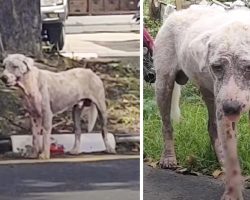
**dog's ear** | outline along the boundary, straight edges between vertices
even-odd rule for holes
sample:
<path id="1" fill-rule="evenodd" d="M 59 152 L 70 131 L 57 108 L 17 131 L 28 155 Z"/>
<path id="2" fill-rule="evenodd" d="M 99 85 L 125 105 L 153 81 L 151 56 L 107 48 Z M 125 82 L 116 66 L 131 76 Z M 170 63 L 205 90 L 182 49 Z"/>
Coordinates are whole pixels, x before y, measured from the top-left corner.
<path id="1" fill-rule="evenodd" d="M 9 55 L 8 55 L 3 59 L 2 64 L 2 65 L 4 69 L 9 59 Z"/>
<path id="2" fill-rule="evenodd" d="M 23 62 L 26 66 L 27 67 L 27 71 L 31 70 L 31 69 L 34 65 L 34 60 L 32 58 L 26 57 L 25 58 L 23 61 Z"/>
<path id="3" fill-rule="evenodd" d="M 208 33 L 203 34 L 199 36 L 193 40 L 191 42 L 189 46 L 189 50 L 192 57 L 197 63 L 199 66 L 199 70 L 202 72 L 208 64 L 208 57 L 210 45 L 209 46 L 210 36 L 211 34 L 207 32 Z"/>

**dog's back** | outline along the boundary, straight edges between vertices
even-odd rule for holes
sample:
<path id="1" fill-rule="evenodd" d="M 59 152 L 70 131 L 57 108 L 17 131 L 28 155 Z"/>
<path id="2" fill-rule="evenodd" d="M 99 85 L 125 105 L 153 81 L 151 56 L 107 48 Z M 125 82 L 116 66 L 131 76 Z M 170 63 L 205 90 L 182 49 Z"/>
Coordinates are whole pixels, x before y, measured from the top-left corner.
<path id="1" fill-rule="evenodd" d="M 45 70 L 38 70 L 42 75 L 38 76 L 42 79 L 40 82 L 42 86 L 46 85 L 48 91 L 50 96 L 51 106 L 54 113 L 61 112 L 71 107 L 79 101 L 84 98 L 88 98 L 93 100 L 97 99 L 105 102 L 105 93 L 104 86 L 102 81 L 92 70 L 88 69 L 79 68 L 75 68 L 65 71 L 56 73 Z"/>

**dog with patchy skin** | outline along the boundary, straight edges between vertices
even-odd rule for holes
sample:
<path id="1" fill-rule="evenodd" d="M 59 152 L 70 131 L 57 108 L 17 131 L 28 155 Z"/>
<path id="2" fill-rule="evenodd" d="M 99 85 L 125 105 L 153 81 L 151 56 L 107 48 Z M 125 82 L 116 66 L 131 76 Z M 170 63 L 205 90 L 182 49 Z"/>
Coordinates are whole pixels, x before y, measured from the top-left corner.
<path id="1" fill-rule="evenodd" d="M 30 116 L 31 120 L 33 140 L 33 154 L 29 157 L 38 157 L 42 159 L 50 159 L 50 138 L 52 127 L 52 121 L 53 115 L 60 113 L 68 109 L 73 108 L 73 116 L 75 136 L 75 142 L 70 154 L 76 154 L 80 153 L 81 123 L 81 116 L 82 112 L 86 112 L 88 120 L 88 131 L 91 132 L 95 124 L 97 118 L 99 113 L 102 124 L 102 134 L 106 148 L 107 153 L 115 153 L 115 149 L 113 149 L 109 143 L 107 136 L 107 122 L 105 98 L 105 92 L 103 83 L 99 77 L 94 72 L 89 69 L 77 68 L 57 73 L 39 69 L 34 65 L 36 65 L 33 59 L 20 54 L 10 54 L 3 61 L 4 70 L 1 76 L 1 79 L 7 87 L 18 87 L 22 92 L 24 100 L 24 104 Z M 38 138 L 41 133 L 43 136 L 43 145 L 40 147 Z"/>
<path id="2" fill-rule="evenodd" d="M 243 9 L 237 9 L 229 11 L 203 6 L 197 6 L 189 9 L 176 12 L 169 16 L 160 30 L 155 40 L 154 63 L 156 71 L 156 97 L 162 119 L 163 127 L 163 134 L 165 143 L 160 164 L 162 168 L 175 168 L 177 165 L 173 139 L 173 131 L 171 123 L 171 112 L 179 116 L 179 109 L 176 103 L 180 96 L 180 85 L 185 85 L 190 78 L 198 87 L 207 106 L 209 118 L 208 125 L 208 131 L 218 159 L 221 165 L 225 170 L 225 191 L 222 200 L 243 200 L 242 189 L 243 182 L 237 150 L 236 125 L 242 113 L 249 111 L 250 107 L 250 14 L 249 10 Z"/>

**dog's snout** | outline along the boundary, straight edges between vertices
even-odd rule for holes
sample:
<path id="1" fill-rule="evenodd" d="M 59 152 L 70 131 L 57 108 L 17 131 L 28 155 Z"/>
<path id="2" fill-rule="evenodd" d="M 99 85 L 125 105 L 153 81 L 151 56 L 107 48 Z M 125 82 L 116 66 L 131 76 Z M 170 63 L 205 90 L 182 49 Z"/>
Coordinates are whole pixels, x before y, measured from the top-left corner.
<path id="1" fill-rule="evenodd" d="M 239 102 L 235 101 L 227 101 L 223 103 L 223 110 L 226 116 L 227 115 L 236 115 L 240 114 L 241 110 L 241 106 Z"/>
<path id="2" fill-rule="evenodd" d="M 1 80 L 5 83 L 9 82 L 8 81 L 8 77 L 6 75 L 2 75 L 1 78 Z"/>

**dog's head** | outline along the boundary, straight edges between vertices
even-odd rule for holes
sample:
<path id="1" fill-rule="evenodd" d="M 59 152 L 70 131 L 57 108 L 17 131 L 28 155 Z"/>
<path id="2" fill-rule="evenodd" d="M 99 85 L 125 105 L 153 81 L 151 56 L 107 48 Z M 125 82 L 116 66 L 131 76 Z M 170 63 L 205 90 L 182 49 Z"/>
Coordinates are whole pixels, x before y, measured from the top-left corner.
<path id="1" fill-rule="evenodd" d="M 214 90 L 218 111 L 232 121 L 237 121 L 239 118 L 241 113 L 250 110 L 250 24 L 237 22 L 233 22 L 221 28 L 205 34 L 198 39 L 199 43 L 199 48 L 197 56 L 200 61 L 200 71 L 208 70 L 210 73 L 214 81 Z"/>
<path id="2" fill-rule="evenodd" d="M 17 83 L 22 81 L 24 76 L 31 70 L 34 64 L 34 63 L 33 59 L 25 56 L 21 54 L 10 54 L 3 60 L 3 64 L 4 70 L 1 76 L 1 79 L 6 86 L 10 87 L 18 85 L 19 84 Z"/>

